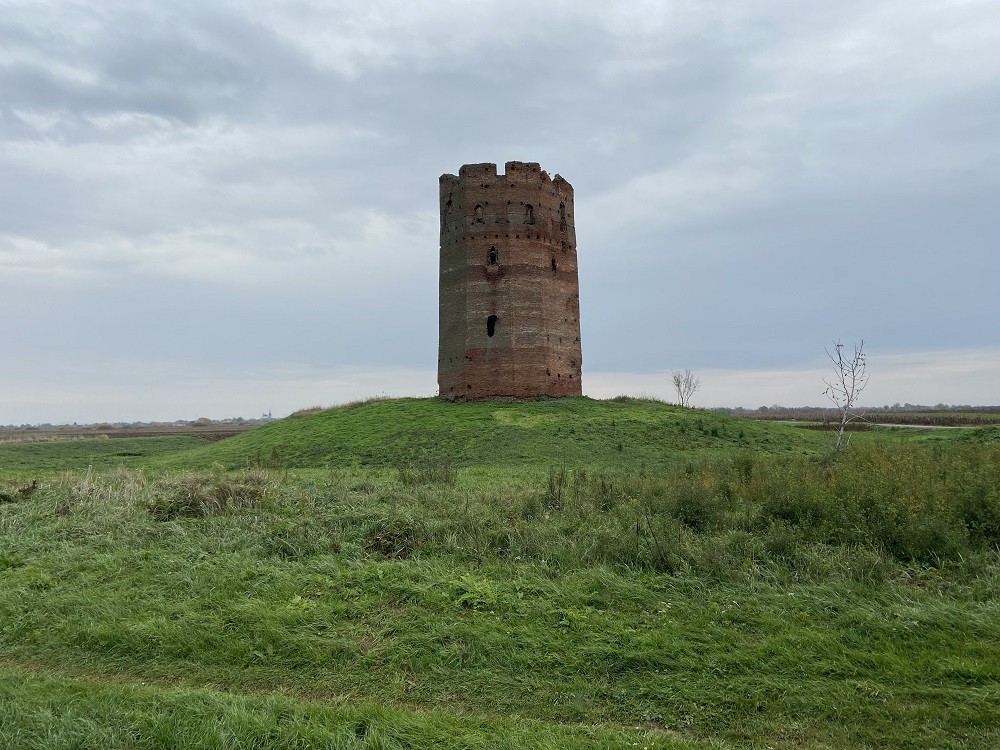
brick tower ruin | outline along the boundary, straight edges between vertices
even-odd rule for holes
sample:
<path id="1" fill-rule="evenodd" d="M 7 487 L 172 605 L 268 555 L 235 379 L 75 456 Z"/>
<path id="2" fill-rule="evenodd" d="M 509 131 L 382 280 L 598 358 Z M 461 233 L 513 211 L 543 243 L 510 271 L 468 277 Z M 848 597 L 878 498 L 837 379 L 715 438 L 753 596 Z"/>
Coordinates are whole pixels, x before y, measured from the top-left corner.
<path id="1" fill-rule="evenodd" d="M 440 291 L 438 380 L 440 396 L 452 400 L 578 396 L 582 394 L 578 279 L 572 186 L 558 174 L 553 179 L 535 163 L 506 162 L 504 174 L 497 174 L 496 164 L 462 165 L 458 176 L 447 174 L 440 176 Z"/>

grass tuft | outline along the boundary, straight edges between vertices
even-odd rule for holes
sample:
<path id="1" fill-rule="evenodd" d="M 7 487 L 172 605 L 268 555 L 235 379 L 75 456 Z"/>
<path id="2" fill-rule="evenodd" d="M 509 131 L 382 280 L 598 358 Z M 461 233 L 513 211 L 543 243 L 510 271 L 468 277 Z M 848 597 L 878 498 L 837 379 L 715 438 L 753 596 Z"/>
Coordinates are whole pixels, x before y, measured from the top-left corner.
<path id="1" fill-rule="evenodd" d="M 219 471 L 208 476 L 198 475 L 186 475 L 162 479 L 156 483 L 148 504 L 149 513 L 158 521 L 168 521 L 183 518 L 201 518 L 232 513 L 249 508 L 259 508 L 269 493 L 277 487 L 277 483 L 266 469 L 250 469 L 237 475 L 230 475 Z"/>

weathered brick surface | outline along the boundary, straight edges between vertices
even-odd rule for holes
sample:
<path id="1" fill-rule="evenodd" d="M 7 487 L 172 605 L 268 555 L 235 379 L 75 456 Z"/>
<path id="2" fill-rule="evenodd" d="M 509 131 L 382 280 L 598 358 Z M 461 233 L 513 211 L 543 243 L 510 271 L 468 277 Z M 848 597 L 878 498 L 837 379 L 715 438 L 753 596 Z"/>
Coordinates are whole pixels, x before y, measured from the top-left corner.
<path id="1" fill-rule="evenodd" d="M 551 179 L 536 163 L 507 162 L 504 174 L 497 175 L 496 164 L 462 165 L 458 176 L 446 174 L 440 177 L 441 243 L 438 380 L 440 396 L 454 400 L 470 400 L 490 398 L 581 395 L 581 351 L 579 317 L 579 291 L 572 186 L 558 175 Z"/>

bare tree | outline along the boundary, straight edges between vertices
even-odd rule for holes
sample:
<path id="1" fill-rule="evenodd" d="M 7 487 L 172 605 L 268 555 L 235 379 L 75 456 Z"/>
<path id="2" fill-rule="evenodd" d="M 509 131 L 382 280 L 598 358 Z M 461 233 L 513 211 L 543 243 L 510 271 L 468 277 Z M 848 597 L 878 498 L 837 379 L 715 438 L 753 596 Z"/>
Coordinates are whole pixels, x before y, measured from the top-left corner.
<path id="1" fill-rule="evenodd" d="M 701 382 L 688 368 L 682 372 L 677 370 L 672 371 L 672 382 L 679 401 L 679 404 L 684 407 L 689 407 L 691 398 L 700 387 Z"/>
<path id="2" fill-rule="evenodd" d="M 855 411 L 857 400 L 867 384 L 869 378 L 866 368 L 866 356 L 864 352 L 864 339 L 854 346 L 853 356 L 845 355 L 843 343 L 838 340 L 833 344 L 834 350 L 825 350 L 833 365 L 834 375 L 831 379 L 823 379 L 826 386 L 824 393 L 834 404 L 840 413 L 840 421 L 835 449 L 838 453 L 844 446 L 844 432 L 849 423 L 865 415 Z"/>

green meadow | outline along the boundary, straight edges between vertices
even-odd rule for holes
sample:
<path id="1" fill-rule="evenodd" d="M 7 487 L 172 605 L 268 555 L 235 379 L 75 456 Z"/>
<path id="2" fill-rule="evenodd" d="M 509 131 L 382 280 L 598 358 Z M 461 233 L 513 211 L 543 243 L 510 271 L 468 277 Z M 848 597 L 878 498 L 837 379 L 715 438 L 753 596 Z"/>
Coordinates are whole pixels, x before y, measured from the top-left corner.
<path id="1" fill-rule="evenodd" d="M 294 416 L 215 443 L 185 437 L 90 440 L 0 445 L 0 748 L 991 748 L 1000 746 L 1000 435 L 995 427 L 937 431 L 873 430 L 853 435 L 847 451 L 833 453 L 833 434 L 625 398 L 462 404 L 426 399 L 378 400 Z"/>

